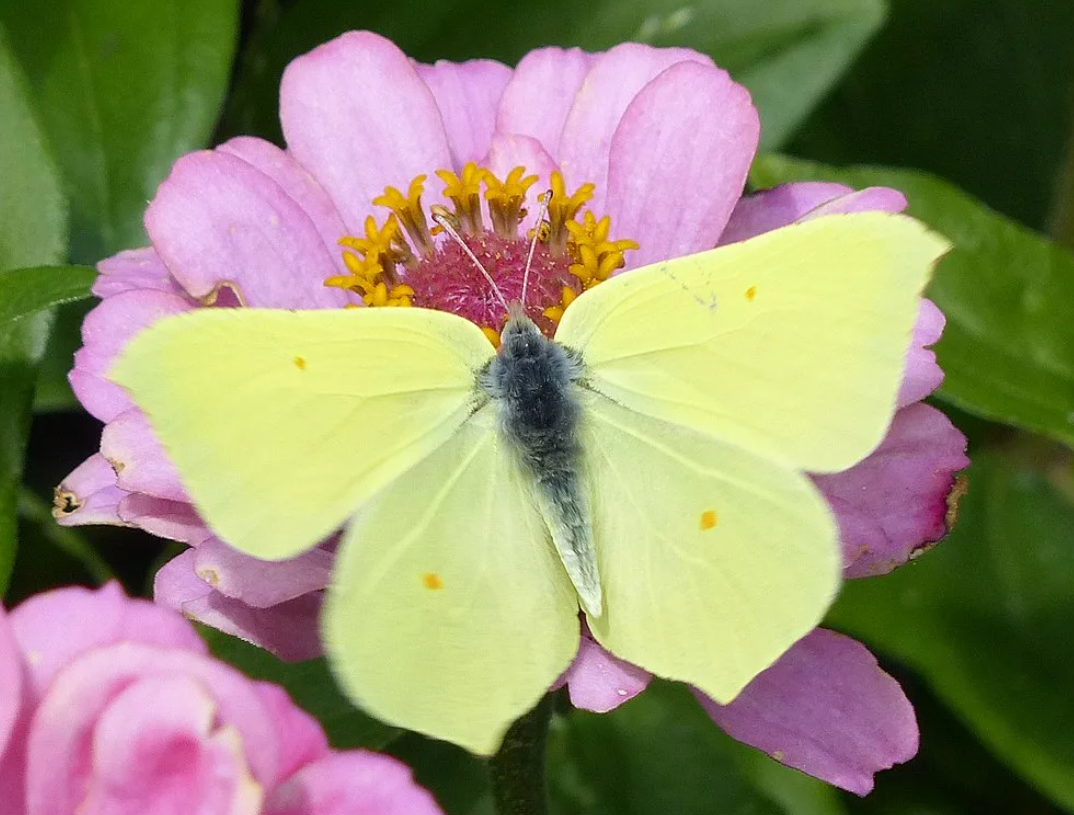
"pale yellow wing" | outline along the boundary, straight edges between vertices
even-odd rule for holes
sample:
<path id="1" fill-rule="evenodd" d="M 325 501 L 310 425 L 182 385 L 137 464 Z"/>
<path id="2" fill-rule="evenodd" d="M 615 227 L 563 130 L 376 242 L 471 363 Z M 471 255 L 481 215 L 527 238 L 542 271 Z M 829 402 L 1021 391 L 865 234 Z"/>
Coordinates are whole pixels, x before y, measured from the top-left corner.
<path id="1" fill-rule="evenodd" d="M 605 599 L 604 615 L 587 619 L 592 633 L 609 651 L 660 676 L 691 683 L 722 704 L 732 700 L 744 686 L 819 622 L 835 595 L 840 579 L 841 561 L 836 526 L 824 500 L 809 479 L 777 462 L 724 441 L 628 410 L 594 394 L 587 400 L 584 433 L 585 471 L 590 481 L 594 534 Z"/>
<path id="2" fill-rule="evenodd" d="M 475 409 L 475 374 L 495 352 L 475 325 L 451 314 L 420 309 L 381 309 L 290 311 L 250 309 L 206 309 L 166 319 L 136 337 L 110 374 L 147 414 L 201 515 L 228 544 L 258 557 L 272 560 L 294 555 L 334 531 L 366 499 L 446 441 Z"/>
<path id="3" fill-rule="evenodd" d="M 878 444 L 890 422 L 922 290 L 935 260 L 948 248 L 947 242 L 910 218 L 881 212 L 824 217 L 777 230 L 745 242 L 623 273 L 583 294 L 567 308 L 555 340 L 581 352 L 591 388 L 636 411 L 708 433 L 812 472 L 842 471 L 862 458 Z"/>
<path id="4" fill-rule="evenodd" d="M 325 642 L 337 679 L 354 700 L 379 719 L 461 745 L 485 756 L 497 750 L 508 726 L 537 703 L 574 657 L 579 643 L 578 601 L 523 477 L 496 429 L 495 409 L 489 405 L 473 417 L 446 443 L 380 493 L 357 514 L 344 537 L 323 621 Z"/>

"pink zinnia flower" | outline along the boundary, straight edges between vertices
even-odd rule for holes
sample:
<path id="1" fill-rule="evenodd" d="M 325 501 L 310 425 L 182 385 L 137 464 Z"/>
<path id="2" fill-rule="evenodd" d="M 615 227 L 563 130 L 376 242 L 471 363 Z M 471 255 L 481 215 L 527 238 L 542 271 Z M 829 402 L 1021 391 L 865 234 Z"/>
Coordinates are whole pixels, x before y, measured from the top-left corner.
<path id="1" fill-rule="evenodd" d="M 96 591 L 72 587 L 37 595 L 7 614 L 0 607 L 0 810 L 6 815 L 99 815 L 443 815 L 430 794 L 413 782 L 409 769 L 392 758 L 364 751 L 333 752 L 318 722 L 297 707 L 279 686 L 252 681 L 212 657 L 192 626 L 176 612 L 145 601 L 127 599 L 115 583 Z"/>
<path id="2" fill-rule="evenodd" d="M 471 248 L 486 262 L 509 298 L 518 294 L 539 190 L 554 190 L 531 278 L 530 315 L 549 332 L 576 294 L 617 272 L 739 240 L 820 213 L 903 209 L 902 195 L 890 189 L 853 190 L 832 184 L 795 184 L 741 198 L 758 137 L 758 117 L 747 92 L 699 53 L 626 44 L 599 55 L 550 47 L 529 53 L 514 70 L 493 61 L 417 65 L 383 37 L 351 32 L 292 62 L 281 88 L 281 117 L 288 150 L 249 137 L 179 159 L 145 215 L 152 246 L 102 260 L 95 292 L 104 301 L 87 317 L 70 382 L 87 410 L 106 423 L 100 451 L 72 473 L 57 490 L 57 516 L 62 524 L 109 523 L 135 526 L 191 545 L 157 574 L 156 600 L 294 660 L 319 654 L 316 619 L 333 564 L 333 540 L 286 562 L 266 563 L 234 552 L 203 525 L 140 410 L 104 375 L 132 335 L 164 316 L 197 308 L 246 305 L 291 308 L 416 305 L 453 311 L 480 324 L 495 343 L 503 311 L 460 248 L 433 235 L 430 205 L 444 206 Z M 701 699 L 713 719 L 732 735 L 799 769 L 860 794 L 871 789 L 873 772 L 909 758 L 917 749 L 917 729 L 910 703 L 862 645 L 840 635 L 820 630 L 806 636 L 727 707 Z M 921 402 L 943 377 L 929 349 L 943 330 L 943 314 L 923 299 L 895 419 L 881 447 L 850 471 L 816 478 L 840 521 L 847 578 L 887 573 L 945 534 L 948 496 L 965 461 L 965 440 L 942 414 Z M 586 639 L 565 679 L 574 705 L 606 711 L 643 690 L 650 677 Z"/>

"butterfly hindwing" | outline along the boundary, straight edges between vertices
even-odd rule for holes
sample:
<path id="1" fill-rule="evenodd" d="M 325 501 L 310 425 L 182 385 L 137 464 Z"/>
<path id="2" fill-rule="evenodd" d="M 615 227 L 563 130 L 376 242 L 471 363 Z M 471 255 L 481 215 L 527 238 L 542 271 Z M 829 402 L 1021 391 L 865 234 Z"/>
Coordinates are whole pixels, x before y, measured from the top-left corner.
<path id="1" fill-rule="evenodd" d="M 555 340 L 582 352 L 591 387 L 633 410 L 705 432 L 811 472 L 839 471 L 852 465 L 877 446 L 890 422 L 922 290 L 935 260 L 948 248 L 946 242 L 909 217 L 881 213 L 828 216 L 774 231 L 744 242 L 630 271 L 584 293 L 566 310 Z"/>
<path id="2" fill-rule="evenodd" d="M 595 394 L 588 399 L 584 432 L 586 473 L 591 485 L 593 528 L 606 600 L 604 615 L 587 620 L 594 635 L 609 651 L 662 677 L 690 682 L 718 701 L 728 702 L 754 677 L 820 621 L 839 585 L 841 562 L 836 527 L 825 502 L 807 478 L 777 462 L 732 444 L 634 412 Z"/>
<path id="3" fill-rule="evenodd" d="M 494 354 L 490 343 L 472 323 L 450 314 L 424 309 L 302 310 L 203 309 L 161 321 L 136 337 L 111 372 L 112 379 L 127 388 L 148 416 L 200 514 L 223 540 L 240 550 L 264 559 L 285 558 L 304 550 L 335 530 L 372 494 L 434 450 L 455 432 L 473 409 L 475 373 Z"/>
<path id="4" fill-rule="evenodd" d="M 579 643 L 578 601 L 532 497 L 532 489 L 505 448 L 491 405 L 466 422 L 449 441 L 386 488 L 360 510 L 344 536 L 324 617 L 324 635 L 339 681 L 362 706 L 380 719 L 454 742 L 482 755 L 496 751 L 508 726 L 538 702 L 574 657 Z"/>

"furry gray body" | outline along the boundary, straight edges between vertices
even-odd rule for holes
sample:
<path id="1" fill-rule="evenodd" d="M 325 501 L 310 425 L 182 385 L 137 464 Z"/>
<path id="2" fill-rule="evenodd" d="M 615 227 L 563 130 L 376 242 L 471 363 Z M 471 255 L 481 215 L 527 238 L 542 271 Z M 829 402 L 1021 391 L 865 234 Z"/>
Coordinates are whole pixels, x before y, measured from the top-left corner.
<path id="1" fill-rule="evenodd" d="M 581 408 L 574 391 L 584 372 L 581 360 L 573 353 L 543 336 L 534 323 L 519 311 L 513 311 L 501 336 L 501 349 L 483 372 L 479 381 L 481 388 L 500 406 L 501 429 L 527 475 L 533 479 L 540 510 L 551 531 L 554 543 L 586 610 L 597 617 L 602 613 L 602 597 L 592 540 L 591 521 L 580 478 L 581 451 L 578 428 Z"/>

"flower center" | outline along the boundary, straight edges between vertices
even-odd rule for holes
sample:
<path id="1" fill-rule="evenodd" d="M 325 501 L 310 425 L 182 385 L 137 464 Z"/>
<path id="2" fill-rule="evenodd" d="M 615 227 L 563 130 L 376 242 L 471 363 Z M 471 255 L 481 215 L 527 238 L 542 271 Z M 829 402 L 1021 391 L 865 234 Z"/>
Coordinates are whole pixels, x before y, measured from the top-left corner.
<path id="1" fill-rule="evenodd" d="M 527 195 L 538 178 L 517 166 L 502 180 L 486 169 L 468 162 L 459 174 L 443 169 L 435 172 L 446 184 L 443 195 L 452 205 L 423 208 L 424 174 L 412 180 L 406 194 L 391 186 L 372 202 L 391 212 L 380 224 L 372 215 L 366 219 L 364 236 L 349 236 L 339 240 L 348 274 L 329 277 L 324 284 L 355 293 L 365 306 L 415 306 L 450 311 L 478 324 L 496 346 L 506 317 L 502 302 L 474 261 L 475 257 L 508 302 L 520 299 L 529 262 L 525 312 L 550 337 L 568 305 L 583 291 L 606 280 L 625 263 L 623 253 L 638 246 L 633 240 L 609 240 L 610 219 L 581 211 L 593 193 L 593 184 L 584 184 L 569 195 L 560 172 L 552 173 L 545 218 L 531 229 L 522 228 L 528 213 Z M 454 231 L 467 248 L 445 234 Z M 447 223 L 452 229 L 446 230 L 436 222 Z"/>

